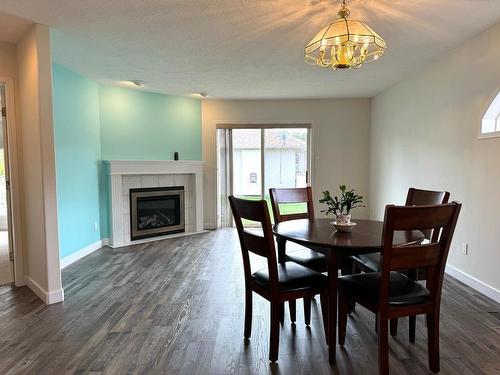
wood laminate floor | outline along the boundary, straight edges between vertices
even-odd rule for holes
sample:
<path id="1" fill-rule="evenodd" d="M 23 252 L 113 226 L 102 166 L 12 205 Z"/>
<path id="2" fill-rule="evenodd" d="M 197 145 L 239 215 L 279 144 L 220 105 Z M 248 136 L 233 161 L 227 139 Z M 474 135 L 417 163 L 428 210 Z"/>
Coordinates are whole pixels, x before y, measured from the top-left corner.
<path id="1" fill-rule="evenodd" d="M 279 362 L 273 365 L 268 362 L 269 304 L 258 296 L 254 297 L 254 312 L 252 338 L 246 345 L 243 340 L 243 274 L 236 232 L 232 230 L 221 230 L 209 233 L 117 249 L 105 248 L 64 269 L 63 276 L 66 301 L 60 304 L 46 306 L 27 288 L 0 287 L 0 374 L 305 374 L 375 374 L 377 370 L 377 349 L 373 315 L 358 306 L 349 323 L 345 349 L 337 349 L 337 367 L 329 367 L 327 352 L 318 304 L 313 304 L 312 327 L 306 328 L 303 323 L 302 304 L 298 304 L 297 326 L 291 325 L 287 317 L 281 332 Z M 441 366 L 443 374 L 500 374 L 500 305 L 447 276 L 444 286 L 441 325 Z M 411 345 L 407 340 L 407 320 L 401 320 L 398 337 L 390 339 L 391 374 L 428 374 L 425 326 L 420 316 L 417 322 L 417 342 Z"/>

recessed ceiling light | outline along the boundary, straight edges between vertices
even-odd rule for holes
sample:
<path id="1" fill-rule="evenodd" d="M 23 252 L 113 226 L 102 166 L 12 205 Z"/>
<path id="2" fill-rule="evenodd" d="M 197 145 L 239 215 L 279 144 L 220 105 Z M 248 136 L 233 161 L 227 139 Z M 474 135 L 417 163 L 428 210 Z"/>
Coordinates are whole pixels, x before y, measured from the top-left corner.
<path id="1" fill-rule="evenodd" d="M 198 92 L 200 93 L 195 93 L 191 94 L 192 96 L 197 97 L 206 98 L 208 95 L 208 93 L 204 92 Z"/>
<path id="2" fill-rule="evenodd" d="M 131 81 L 127 81 L 134 85 L 138 87 L 144 86 L 145 82 L 142 80 L 129 80 Z"/>

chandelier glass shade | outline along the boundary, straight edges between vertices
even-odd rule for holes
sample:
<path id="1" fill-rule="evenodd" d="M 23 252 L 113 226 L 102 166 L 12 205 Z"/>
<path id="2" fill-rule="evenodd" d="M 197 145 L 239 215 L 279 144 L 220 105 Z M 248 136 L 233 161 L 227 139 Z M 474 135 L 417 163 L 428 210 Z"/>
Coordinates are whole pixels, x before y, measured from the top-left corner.
<path id="1" fill-rule="evenodd" d="M 382 56 L 386 48 L 386 44 L 383 38 L 361 21 L 348 19 L 350 13 L 345 4 L 345 0 L 343 0 L 341 8 L 338 13 L 339 19 L 325 27 L 317 34 L 305 48 L 305 60 L 308 64 L 317 65 L 327 68 L 340 69 L 358 69 L 363 63 L 375 60 Z"/>

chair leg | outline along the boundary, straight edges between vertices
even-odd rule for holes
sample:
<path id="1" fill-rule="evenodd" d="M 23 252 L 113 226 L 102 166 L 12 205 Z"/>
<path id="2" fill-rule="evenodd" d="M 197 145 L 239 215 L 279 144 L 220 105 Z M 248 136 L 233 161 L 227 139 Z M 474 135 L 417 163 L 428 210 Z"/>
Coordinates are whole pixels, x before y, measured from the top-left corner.
<path id="1" fill-rule="evenodd" d="M 285 262 L 286 250 L 286 240 L 281 238 L 278 238 L 277 241 L 278 258 L 278 262 L 281 263 Z"/>
<path id="2" fill-rule="evenodd" d="M 328 336 L 329 338 L 328 331 L 328 292 L 327 290 L 323 290 L 320 294 L 320 302 L 322 314 L 322 317 L 324 328 L 327 346 L 328 344 Z"/>
<path id="3" fill-rule="evenodd" d="M 397 336 L 398 320 L 397 318 L 390 320 L 390 333 L 393 337 Z"/>
<path id="4" fill-rule="evenodd" d="M 351 299 L 349 305 L 349 314 L 351 314 L 355 312 L 355 309 L 356 303 L 355 299 Z"/>
<path id="5" fill-rule="evenodd" d="M 409 319 L 409 340 L 411 343 L 415 343 L 415 339 L 416 323 L 416 316 L 410 316 Z"/>
<path id="6" fill-rule="evenodd" d="M 339 300 L 338 304 L 339 308 L 338 313 L 338 338 L 340 346 L 344 346 L 345 342 L 347 322 L 347 317 L 350 305 L 351 299 L 346 295 L 339 290 Z"/>
<path id="7" fill-rule="evenodd" d="M 279 320 L 281 324 L 284 324 L 284 314 L 285 308 L 284 303 L 280 303 L 279 306 Z"/>
<path id="8" fill-rule="evenodd" d="M 378 329 L 378 347 L 379 375 L 389 375 L 389 364 L 388 341 L 388 321 L 387 317 L 377 313 Z"/>
<path id="9" fill-rule="evenodd" d="M 304 309 L 304 313 L 305 325 L 308 326 L 310 325 L 311 315 L 311 302 L 312 298 L 306 297 L 303 299 Z"/>
<path id="10" fill-rule="evenodd" d="M 244 334 L 244 338 L 248 340 L 251 336 L 252 316 L 252 291 L 249 289 L 246 290 L 245 307 L 245 315 Z"/>
<path id="11" fill-rule="evenodd" d="M 290 317 L 291 322 L 294 323 L 296 322 L 296 300 L 291 300 L 289 301 L 288 301 Z"/>
<path id="12" fill-rule="evenodd" d="M 271 302 L 271 309 L 270 330 L 270 334 L 269 357 L 269 361 L 273 362 L 277 361 L 278 357 L 279 347 L 279 342 L 280 308 L 283 304 L 275 303 Z"/>
<path id="13" fill-rule="evenodd" d="M 439 314 L 427 314 L 426 318 L 427 322 L 428 336 L 428 348 L 429 364 L 429 368 L 432 372 L 436 373 L 440 371 L 439 346 Z"/>

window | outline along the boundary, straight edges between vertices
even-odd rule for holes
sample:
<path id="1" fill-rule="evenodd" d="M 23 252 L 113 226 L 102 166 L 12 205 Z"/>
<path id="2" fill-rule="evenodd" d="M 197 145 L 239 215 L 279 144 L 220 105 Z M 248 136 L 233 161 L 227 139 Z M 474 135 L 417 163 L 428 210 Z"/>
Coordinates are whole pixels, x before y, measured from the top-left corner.
<path id="1" fill-rule="evenodd" d="M 490 105 L 482 119 L 481 128 L 481 133 L 480 138 L 500 137 L 500 91 L 494 99 Z"/>

